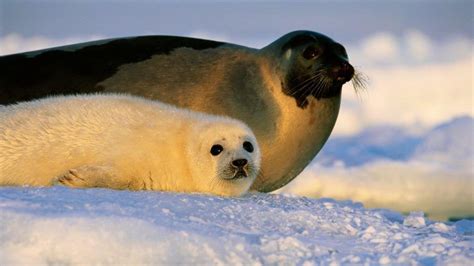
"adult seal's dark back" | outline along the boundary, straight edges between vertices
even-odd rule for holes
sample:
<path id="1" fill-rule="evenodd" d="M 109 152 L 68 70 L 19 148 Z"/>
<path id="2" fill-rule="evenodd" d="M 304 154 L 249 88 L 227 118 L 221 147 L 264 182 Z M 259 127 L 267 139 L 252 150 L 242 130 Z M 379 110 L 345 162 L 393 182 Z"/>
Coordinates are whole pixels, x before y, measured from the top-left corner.
<path id="1" fill-rule="evenodd" d="M 281 188 L 298 175 L 320 150 L 332 131 L 339 111 L 342 84 L 352 79 L 354 72 L 343 46 L 323 34 L 307 31 L 296 31 L 285 35 L 262 49 L 255 49 L 233 44 L 182 37 L 160 36 L 147 36 L 104 40 L 0 57 L 0 104 L 6 104 L 38 98 L 48 95 L 96 92 L 124 92 L 159 100 L 198 111 L 229 116 L 245 121 L 254 131 L 262 150 L 262 171 L 252 188 L 264 192 Z"/>

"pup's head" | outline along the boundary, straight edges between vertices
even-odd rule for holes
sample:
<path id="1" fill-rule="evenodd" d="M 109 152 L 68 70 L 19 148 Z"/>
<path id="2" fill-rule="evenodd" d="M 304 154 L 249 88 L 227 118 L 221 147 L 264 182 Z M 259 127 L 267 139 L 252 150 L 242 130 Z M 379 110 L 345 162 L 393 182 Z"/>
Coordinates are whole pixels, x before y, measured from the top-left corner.
<path id="1" fill-rule="evenodd" d="M 254 181 L 260 169 L 260 150 L 253 132 L 242 122 L 225 118 L 219 119 L 201 124 L 197 127 L 193 128 L 194 132 L 191 136 L 195 139 L 190 139 L 188 145 L 188 154 L 195 184 L 199 184 L 199 192 L 228 196 L 238 196 L 247 192 L 249 188 Z"/>

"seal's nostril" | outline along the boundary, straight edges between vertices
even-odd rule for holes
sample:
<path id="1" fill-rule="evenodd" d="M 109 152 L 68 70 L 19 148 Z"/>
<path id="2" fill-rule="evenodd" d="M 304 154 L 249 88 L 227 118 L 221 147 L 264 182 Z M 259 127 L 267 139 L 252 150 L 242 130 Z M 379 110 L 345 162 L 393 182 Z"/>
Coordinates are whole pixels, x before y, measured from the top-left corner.
<path id="1" fill-rule="evenodd" d="M 239 159 L 232 161 L 232 165 L 236 167 L 242 167 L 246 165 L 248 161 L 245 159 Z"/>
<path id="2" fill-rule="evenodd" d="M 348 76 L 352 77 L 354 73 L 354 69 L 351 65 L 346 62 L 343 65 L 342 70 L 343 68 L 344 73 Z"/>
<path id="3" fill-rule="evenodd" d="M 354 69 L 349 63 L 345 62 L 342 63 L 342 64 L 333 68 L 333 72 L 335 75 L 335 77 L 334 78 L 338 80 L 348 81 L 353 77 L 354 73 Z"/>

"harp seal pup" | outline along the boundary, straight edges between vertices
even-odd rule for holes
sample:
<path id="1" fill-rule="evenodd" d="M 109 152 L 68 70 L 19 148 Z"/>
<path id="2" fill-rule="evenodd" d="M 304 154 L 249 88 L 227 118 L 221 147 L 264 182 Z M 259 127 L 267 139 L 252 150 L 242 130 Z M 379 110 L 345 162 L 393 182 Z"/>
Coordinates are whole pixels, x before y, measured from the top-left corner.
<path id="1" fill-rule="evenodd" d="M 257 176 L 260 165 L 260 151 L 254 134 L 244 123 L 227 117 L 204 114 L 174 107 L 170 105 L 133 96 L 115 94 L 105 95 L 90 95 L 64 96 L 47 98 L 0 107 L 0 185 L 50 186 L 58 183 L 71 187 L 79 188 L 102 187 L 116 189 L 172 191 L 179 192 L 196 192 L 226 196 L 239 196 L 247 191 Z"/>

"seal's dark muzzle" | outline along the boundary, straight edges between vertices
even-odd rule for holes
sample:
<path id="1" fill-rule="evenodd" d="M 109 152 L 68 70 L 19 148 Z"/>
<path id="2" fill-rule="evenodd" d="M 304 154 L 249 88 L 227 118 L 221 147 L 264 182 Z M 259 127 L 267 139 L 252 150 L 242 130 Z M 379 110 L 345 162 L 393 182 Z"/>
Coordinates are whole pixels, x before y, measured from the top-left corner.
<path id="1" fill-rule="evenodd" d="M 354 68 L 349 63 L 345 62 L 344 62 L 339 65 L 334 67 L 332 70 L 332 76 L 335 81 L 339 82 L 344 83 L 352 79 L 352 78 L 354 74 Z"/>

